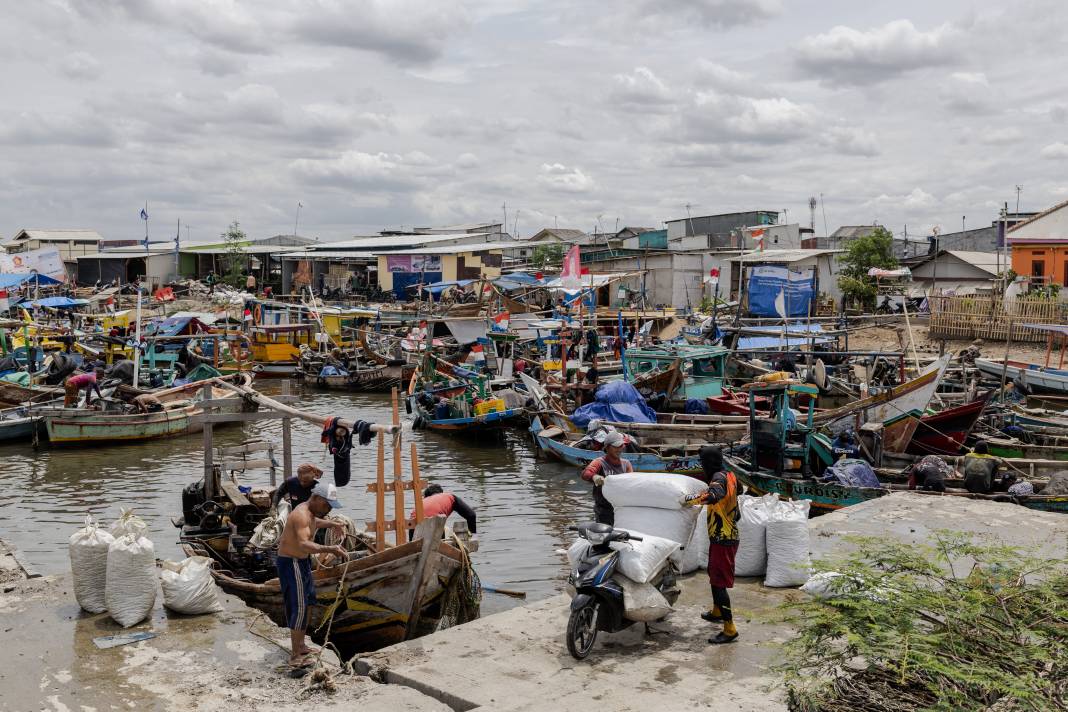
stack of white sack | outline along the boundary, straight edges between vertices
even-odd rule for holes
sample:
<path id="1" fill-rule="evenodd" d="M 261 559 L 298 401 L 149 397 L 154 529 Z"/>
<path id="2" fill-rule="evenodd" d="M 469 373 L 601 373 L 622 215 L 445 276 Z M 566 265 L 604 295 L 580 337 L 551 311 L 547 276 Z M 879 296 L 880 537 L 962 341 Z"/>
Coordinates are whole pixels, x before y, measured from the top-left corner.
<path id="1" fill-rule="evenodd" d="M 671 605 L 659 590 L 650 583 L 638 583 L 624 576 L 618 574 L 615 578 L 623 590 L 624 604 L 624 617 L 629 620 L 641 622 L 653 622 L 664 618 L 673 611 Z"/>
<path id="2" fill-rule="evenodd" d="M 178 613 L 189 615 L 197 615 L 218 612 L 224 610 L 217 596 L 217 589 L 210 571 L 211 561 L 208 557 L 194 556 L 179 562 L 163 561 L 160 577 L 165 607 Z"/>
<path id="3" fill-rule="evenodd" d="M 644 532 L 685 545 L 691 541 L 700 512 L 700 508 L 685 503 L 707 492 L 707 486 L 699 480 L 683 475 L 664 473 L 631 473 L 606 477 L 603 489 L 604 496 L 613 505 L 615 516 L 615 527 L 632 531 Z M 681 568 L 684 562 L 684 549 L 678 549 L 671 557 L 674 563 Z"/>
<path id="4" fill-rule="evenodd" d="M 765 586 L 774 587 L 790 587 L 801 586 L 807 582 L 811 573 L 808 521 L 810 501 L 806 500 L 777 502 L 769 512 L 766 528 L 767 567 L 765 581 Z"/>
<path id="5" fill-rule="evenodd" d="M 738 496 L 739 514 L 738 528 L 739 532 L 739 544 L 735 560 L 735 575 L 745 577 L 764 576 L 767 566 L 766 527 L 770 513 L 778 505 L 778 497 L 774 494 L 768 494 L 761 497 L 742 495 Z"/>
<path id="6" fill-rule="evenodd" d="M 110 545 L 107 558 L 106 585 L 105 597 L 108 611 L 112 618 L 125 628 L 141 622 L 150 614 L 156 599 L 156 577 L 154 547 L 151 541 L 143 535 L 147 525 L 128 510 L 124 510 L 120 520 L 112 527 L 112 531 L 121 530 L 127 532 L 117 537 Z"/>
<path id="7" fill-rule="evenodd" d="M 679 543 L 659 537 L 628 529 L 630 534 L 641 539 L 624 542 L 612 542 L 610 548 L 619 552 L 619 558 L 616 571 L 634 582 L 641 584 L 649 582 L 663 566 L 666 560 L 674 555 L 680 548 Z M 568 550 L 568 558 L 572 569 L 576 568 L 580 559 L 591 545 L 586 539 L 578 538 Z"/>
<path id="8" fill-rule="evenodd" d="M 89 613 L 101 613 L 108 610 L 105 597 L 108 550 L 114 539 L 111 534 L 96 525 L 91 514 L 86 514 L 85 527 L 72 534 L 69 541 L 69 554 L 75 595 L 79 605 Z"/>

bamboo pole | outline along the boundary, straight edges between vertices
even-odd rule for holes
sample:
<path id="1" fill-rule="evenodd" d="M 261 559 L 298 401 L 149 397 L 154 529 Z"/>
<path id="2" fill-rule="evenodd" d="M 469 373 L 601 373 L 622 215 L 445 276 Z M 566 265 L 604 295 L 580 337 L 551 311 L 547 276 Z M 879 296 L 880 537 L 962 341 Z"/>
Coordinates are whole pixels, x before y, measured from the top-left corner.
<path id="1" fill-rule="evenodd" d="M 376 519 L 375 524 L 376 546 L 379 551 L 383 551 L 386 547 L 385 540 L 385 530 L 384 495 L 385 491 L 384 460 L 385 454 L 384 434 L 380 432 L 377 439 L 378 443 L 377 454 L 377 478 L 376 501 Z"/>
<path id="2" fill-rule="evenodd" d="M 404 501 L 404 485 L 402 473 L 401 452 L 401 444 L 398 438 L 393 441 L 393 467 L 394 479 L 393 483 L 395 512 L 395 542 L 398 547 L 406 542 L 406 536 Z M 399 427 L 398 391 L 393 387 L 392 392 L 392 409 L 393 425 Z"/>
<path id="3" fill-rule="evenodd" d="M 415 443 L 411 443 L 411 455 L 412 481 L 414 493 L 415 505 L 415 523 L 418 524 L 425 519 L 422 491 L 422 482 L 420 476 L 419 462 Z"/>

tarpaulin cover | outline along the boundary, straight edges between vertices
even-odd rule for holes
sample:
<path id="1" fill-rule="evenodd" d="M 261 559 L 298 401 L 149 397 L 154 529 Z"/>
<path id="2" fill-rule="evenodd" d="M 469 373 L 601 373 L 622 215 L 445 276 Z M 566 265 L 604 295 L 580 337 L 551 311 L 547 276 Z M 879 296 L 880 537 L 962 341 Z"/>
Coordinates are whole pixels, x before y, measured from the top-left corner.
<path id="1" fill-rule="evenodd" d="M 873 267 L 868 270 L 868 276 L 879 278 L 902 278 L 911 277 L 911 272 L 909 268 L 904 267 L 893 269 L 884 269 Z"/>
<path id="2" fill-rule="evenodd" d="M 422 290 L 427 291 L 434 295 L 437 295 L 449 288 L 454 287 L 464 287 L 476 281 L 472 279 L 464 279 L 466 280 L 445 281 L 424 285 Z"/>
<path id="3" fill-rule="evenodd" d="M 656 413 L 645 401 L 632 384 L 624 381 L 614 381 L 602 385 L 596 390 L 595 402 L 582 406 L 575 410 L 571 417 L 572 422 L 579 427 L 585 429 L 591 420 L 597 419 L 615 422 L 656 423 Z"/>
<path id="4" fill-rule="evenodd" d="M 789 270 L 782 266 L 763 265 L 751 268 L 748 288 L 749 312 L 755 316 L 782 318 L 775 304 L 781 292 L 785 292 L 782 304 L 787 317 L 800 317 L 808 314 L 814 295 L 814 272 L 811 268 L 801 271 Z"/>
<path id="5" fill-rule="evenodd" d="M 0 273 L 0 288 L 9 288 L 21 285 L 25 283 L 36 283 L 42 286 L 48 286 L 61 284 L 60 281 L 43 274 L 23 273 Z"/>
<path id="6" fill-rule="evenodd" d="M 444 321 L 447 327 L 459 344 L 467 344 L 472 343 L 486 336 L 486 322 L 481 320 L 461 319 L 445 319 Z"/>
<path id="7" fill-rule="evenodd" d="M 841 459 L 827 469 L 821 479 L 825 481 L 845 486 L 871 488 L 884 488 L 871 467 L 866 461 L 858 459 Z"/>
<path id="8" fill-rule="evenodd" d="M 70 308 L 87 305 L 89 302 L 83 299 L 74 299 L 66 297 L 47 297 L 30 302 L 26 302 L 31 306 L 36 307 L 59 308 Z"/>

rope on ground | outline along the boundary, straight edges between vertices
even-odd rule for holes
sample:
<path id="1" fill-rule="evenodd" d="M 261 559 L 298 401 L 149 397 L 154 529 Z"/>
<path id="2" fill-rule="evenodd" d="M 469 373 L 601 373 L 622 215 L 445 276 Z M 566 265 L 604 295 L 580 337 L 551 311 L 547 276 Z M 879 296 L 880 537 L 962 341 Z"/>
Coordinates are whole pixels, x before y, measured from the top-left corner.
<path id="1" fill-rule="evenodd" d="M 326 625 L 326 632 L 324 636 L 324 643 L 319 648 L 313 668 L 308 681 L 297 693 L 297 698 L 302 699 L 315 690 L 321 689 L 329 694 L 334 694 L 337 690 L 337 682 L 322 660 L 323 654 L 328 647 L 332 649 L 341 661 L 340 673 L 353 674 L 352 664 L 343 660 L 339 650 L 329 639 L 335 614 L 343 602 L 347 600 L 348 585 L 346 580 L 348 569 L 352 559 L 348 557 L 344 564 L 335 595 L 335 601 L 325 610 L 323 622 L 315 629 L 316 633 Z"/>

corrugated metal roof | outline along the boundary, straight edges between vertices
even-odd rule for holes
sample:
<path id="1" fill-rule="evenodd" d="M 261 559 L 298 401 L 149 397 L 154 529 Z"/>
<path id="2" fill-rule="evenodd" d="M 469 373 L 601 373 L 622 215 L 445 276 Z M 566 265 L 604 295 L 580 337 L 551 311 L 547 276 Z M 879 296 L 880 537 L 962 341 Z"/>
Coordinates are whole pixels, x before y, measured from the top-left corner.
<path id="1" fill-rule="evenodd" d="M 93 242 L 99 242 L 105 240 L 96 230 L 84 229 L 43 229 L 31 228 L 20 230 L 8 244 L 15 243 L 27 239 L 58 241 Z"/>
<path id="2" fill-rule="evenodd" d="M 793 263 L 826 255 L 844 252 L 844 250 L 830 249 L 781 249 L 777 250 L 753 251 L 727 259 L 727 261 L 751 264 L 772 263 Z"/>
<path id="3" fill-rule="evenodd" d="M 376 259 L 379 253 L 361 251 L 327 250 L 310 251 L 298 250 L 300 251 L 287 252 L 275 255 L 281 259 L 300 260 L 347 258 L 358 259 Z"/>
<path id="4" fill-rule="evenodd" d="M 330 250 L 370 248 L 379 247 L 404 246 L 409 245 L 413 246 L 432 243 L 445 242 L 450 240 L 469 239 L 489 236 L 491 233 L 451 233 L 453 234 L 384 235 L 360 237 L 337 242 L 319 243 L 316 247 Z"/>

